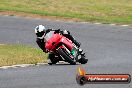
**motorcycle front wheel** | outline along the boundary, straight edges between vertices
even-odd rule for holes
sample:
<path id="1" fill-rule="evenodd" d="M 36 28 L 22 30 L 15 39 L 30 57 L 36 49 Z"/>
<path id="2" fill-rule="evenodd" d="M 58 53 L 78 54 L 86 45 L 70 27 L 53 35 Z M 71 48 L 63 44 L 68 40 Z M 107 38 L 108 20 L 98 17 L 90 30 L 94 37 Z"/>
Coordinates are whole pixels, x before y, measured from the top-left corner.
<path id="1" fill-rule="evenodd" d="M 64 58 L 66 62 L 70 63 L 71 65 L 75 65 L 76 63 L 77 62 L 72 59 L 74 58 L 71 58 L 67 51 L 60 48 L 58 50 L 59 55 L 63 58 Z"/>
<path id="2" fill-rule="evenodd" d="M 79 63 L 84 64 L 86 64 L 88 61 L 89 60 L 84 57 L 86 56 L 81 56 L 81 60 L 80 58 Z"/>

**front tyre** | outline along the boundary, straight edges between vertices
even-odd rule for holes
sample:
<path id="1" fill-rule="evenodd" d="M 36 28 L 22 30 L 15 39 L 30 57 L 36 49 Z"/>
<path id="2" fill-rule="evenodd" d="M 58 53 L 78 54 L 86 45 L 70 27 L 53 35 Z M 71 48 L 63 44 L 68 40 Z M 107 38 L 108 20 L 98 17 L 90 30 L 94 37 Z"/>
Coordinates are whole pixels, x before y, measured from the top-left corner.
<path id="1" fill-rule="evenodd" d="M 60 56 L 64 58 L 66 62 L 70 63 L 71 65 L 75 65 L 77 63 L 72 59 L 74 58 L 71 58 L 67 51 L 64 50 L 60 48 L 58 50 L 59 55 L 62 55 Z"/>
<path id="2" fill-rule="evenodd" d="M 79 59 L 79 63 L 84 64 L 86 64 L 88 61 L 89 60 L 84 57 L 86 56 L 82 56 L 80 60 Z"/>

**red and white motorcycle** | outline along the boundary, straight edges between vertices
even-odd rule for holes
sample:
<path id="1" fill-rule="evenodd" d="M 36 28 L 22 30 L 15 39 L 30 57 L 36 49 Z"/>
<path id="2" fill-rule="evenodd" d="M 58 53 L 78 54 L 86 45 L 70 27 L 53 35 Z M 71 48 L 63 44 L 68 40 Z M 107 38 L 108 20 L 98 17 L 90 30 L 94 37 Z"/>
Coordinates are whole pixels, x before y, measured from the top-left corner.
<path id="1" fill-rule="evenodd" d="M 51 31 L 49 32 L 45 35 L 45 39 L 46 43 L 45 44 L 45 48 L 49 51 L 47 52 L 51 52 L 55 54 L 55 58 L 52 58 L 51 61 L 50 65 L 53 64 L 55 64 L 60 61 L 64 61 L 69 63 L 73 65 L 75 65 L 77 61 L 78 62 L 82 64 L 86 64 L 88 60 L 87 58 L 86 60 L 85 53 L 82 54 L 82 50 L 77 47 L 74 43 L 71 43 L 73 42 L 59 33 L 55 33 L 54 31 Z"/>

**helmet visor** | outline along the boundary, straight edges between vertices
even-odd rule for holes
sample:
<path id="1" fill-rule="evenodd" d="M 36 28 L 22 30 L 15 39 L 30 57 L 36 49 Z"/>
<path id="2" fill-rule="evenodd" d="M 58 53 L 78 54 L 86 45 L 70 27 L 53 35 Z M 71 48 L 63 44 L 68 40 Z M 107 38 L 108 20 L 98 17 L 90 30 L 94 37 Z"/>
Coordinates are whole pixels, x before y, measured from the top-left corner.
<path id="1" fill-rule="evenodd" d="M 37 37 L 41 37 L 46 33 L 43 31 L 41 32 L 36 33 Z"/>

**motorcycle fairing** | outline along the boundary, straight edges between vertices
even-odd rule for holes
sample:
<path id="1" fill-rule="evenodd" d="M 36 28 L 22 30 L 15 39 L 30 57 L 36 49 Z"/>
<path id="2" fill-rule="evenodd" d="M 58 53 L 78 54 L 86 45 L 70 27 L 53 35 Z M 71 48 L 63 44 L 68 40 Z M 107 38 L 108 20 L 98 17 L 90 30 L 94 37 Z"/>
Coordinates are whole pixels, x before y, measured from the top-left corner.
<path id="1" fill-rule="evenodd" d="M 72 41 L 62 35 L 58 34 L 54 34 L 54 32 L 49 32 L 51 33 L 46 34 L 46 40 L 45 38 L 46 41 L 45 48 L 49 50 L 50 51 L 54 51 L 55 48 L 56 50 L 57 45 L 61 43 L 62 44 L 66 45 L 71 51 L 73 47 L 73 45 Z"/>

